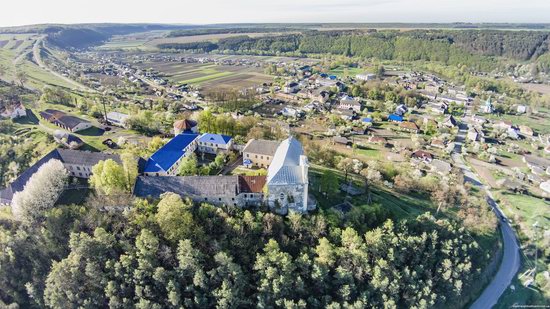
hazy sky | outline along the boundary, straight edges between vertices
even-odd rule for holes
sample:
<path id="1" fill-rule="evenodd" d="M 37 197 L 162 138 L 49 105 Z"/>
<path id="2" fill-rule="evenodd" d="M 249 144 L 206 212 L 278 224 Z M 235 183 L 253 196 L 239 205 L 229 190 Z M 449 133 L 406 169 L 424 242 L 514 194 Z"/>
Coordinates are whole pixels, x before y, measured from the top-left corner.
<path id="1" fill-rule="evenodd" d="M 233 23 L 256 22 L 459 22 L 529 22 L 550 23 L 550 0 L 191 0 L 15 0 L 2 0 L 0 7 L 0 26 L 9 26 L 42 23 L 128 22 L 181 23 Z"/>

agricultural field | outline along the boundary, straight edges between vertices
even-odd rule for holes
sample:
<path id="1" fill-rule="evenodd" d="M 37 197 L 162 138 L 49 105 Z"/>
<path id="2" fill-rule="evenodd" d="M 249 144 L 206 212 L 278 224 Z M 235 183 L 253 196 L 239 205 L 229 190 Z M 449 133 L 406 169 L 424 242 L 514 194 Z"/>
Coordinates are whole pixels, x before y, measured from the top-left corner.
<path id="1" fill-rule="evenodd" d="M 229 89 L 232 88 L 244 88 L 272 81 L 273 77 L 263 73 L 263 69 L 255 67 L 220 65 L 209 63 L 210 64 L 192 63 L 175 63 L 171 62 L 163 63 L 146 63 L 140 66 L 145 69 L 151 68 L 159 72 L 172 82 L 180 84 L 190 84 L 198 86 L 211 88 L 212 87 Z"/>
<path id="2" fill-rule="evenodd" d="M 157 45 L 167 43 L 186 43 L 208 41 L 215 42 L 221 39 L 226 38 L 245 35 L 251 37 L 260 37 L 268 35 L 278 35 L 275 33 L 236 33 L 214 34 L 190 36 L 174 37 L 167 37 L 168 31 L 153 31 L 149 32 L 114 36 L 111 40 L 96 48 L 100 50 L 133 50 L 138 49 L 144 51 L 158 50 Z"/>
<path id="3" fill-rule="evenodd" d="M 540 108 L 537 114 L 525 115 L 510 115 L 506 114 L 498 116 L 494 114 L 488 115 L 487 114 L 487 118 L 494 120 L 504 120 L 511 121 L 515 125 L 526 125 L 532 128 L 536 133 L 543 134 L 550 134 L 550 121 L 547 120 L 550 118 L 550 110 L 544 108 Z"/>

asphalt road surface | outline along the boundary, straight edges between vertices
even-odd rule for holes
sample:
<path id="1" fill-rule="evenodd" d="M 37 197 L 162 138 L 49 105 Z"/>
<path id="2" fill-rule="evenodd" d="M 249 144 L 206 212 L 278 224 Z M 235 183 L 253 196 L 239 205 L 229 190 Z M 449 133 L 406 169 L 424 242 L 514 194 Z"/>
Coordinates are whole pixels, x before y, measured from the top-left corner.
<path id="1" fill-rule="evenodd" d="M 501 263 L 495 276 L 476 301 L 471 305 L 470 309 L 487 309 L 492 308 L 511 283 L 519 269 L 521 261 L 519 254 L 519 248 L 515 233 L 509 223 L 502 211 L 494 200 L 492 195 L 488 188 L 481 182 L 476 174 L 465 164 L 461 155 L 462 145 L 466 136 L 469 125 L 467 117 L 472 113 L 468 109 L 460 127 L 459 133 L 455 141 L 455 148 L 452 154 L 452 158 L 456 166 L 460 168 L 464 174 L 465 180 L 471 183 L 487 193 L 487 202 L 488 202 L 500 223 L 499 225 L 503 241 L 503 255 Z"/>

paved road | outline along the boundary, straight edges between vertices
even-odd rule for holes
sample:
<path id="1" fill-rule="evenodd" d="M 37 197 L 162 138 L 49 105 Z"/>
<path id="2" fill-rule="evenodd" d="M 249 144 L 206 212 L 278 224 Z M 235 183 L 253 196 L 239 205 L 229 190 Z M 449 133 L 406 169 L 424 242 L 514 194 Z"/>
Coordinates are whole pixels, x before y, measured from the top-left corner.
<path id="1" fill-rule="evenodd" d="M 465 176 L 465 180 L 477 186 L 487 194 L 487 201 L 500 222 L 499 226 L 502 235 L 503 243 L 503 257 L 499 268 L 495 276 L 476 301 L 471 305 L 470 309 L 487 309 L 492 308 L 511 283 L 519 269 L 521 261 L 519 254 L 519 248 L 515 233 L 508 221 L 501 220 L 506 217 L 502 211 L 494 200 L 490 190 L 480 181 L 478 177 L 465 163 L 461 155 L 462 147 L 469 126 L 467 118 L 463 118 L 463 122 L 460 127 L 459 133 L 455 141 L 455 148 L 452 154 L 452 159 L 457 167 L 461 168 Z M 472 114 L 469 108 L 466 112 L 466 117 Z"/>

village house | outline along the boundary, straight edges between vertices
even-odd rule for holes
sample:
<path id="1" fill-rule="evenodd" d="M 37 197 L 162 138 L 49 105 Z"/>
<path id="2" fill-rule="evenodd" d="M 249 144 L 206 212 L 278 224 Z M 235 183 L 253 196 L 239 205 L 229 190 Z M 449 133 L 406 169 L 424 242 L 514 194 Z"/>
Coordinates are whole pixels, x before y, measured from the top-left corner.
<path id="1" fill-rule="evenodd" d="M 67 148 L 75 150 L 76 149 L 80 148 L 84 143 L 80 138 L 74 135 L 64 131 L 60 130 L 56 130 L 53 135 L 55 141 L 61 144 Z"/>
<path id="2" fill-rule="evenodd" d="M 516 108 L 516 112 L 522 114 L 526 113 L 527 111 L 527 106 L 523 105 L 518 105 Z"/>
<path id="3" fill-rule="evenodd" d="M 263 168 L 267 168 L 271 164 L 274 155 L 280 143 L 278 141 L 260 140 L 256 139 L 252 139 L 248 141 L 243 150 L 243 165 L 248 168 L 255 167 Z"/>
<path id="4" fill-rule="evenodd" d="M 433 159 L 433 155 L 430 153 L 423 150 L 418 150 L 414 152 L 411 155 L 412 158 L 417 160 L 426 162 L 428 163 L 432 161 Z"/>
<path id="5" fill-rule="evenodd" d="M 403 122 L 403 117 L 395 114 L 390 114 L 388 117 L 388 121 L 392 122 L 396 122 L 398 123 Z"/>
<path id="6" fill-rule="evenodd" d="M 417 125 L 413 122 L 408 121 L 404 121 L 399 124 L 399 126 L 402 130 L 413 133 L 418 133 L 419 131 L 419 129 Z"/>
<path id="7" fill-rule="evenodd" d="M 532 137 L 534 136 L 534 131 L 528 126 L 524 125 L 520 125 L 519 128 L 520 133 L 525 136 Z"/>
<path id="8" fill-rule="evenodd" d="M 112 112 L 114 111 L 107 113 L 106 121 L 113 125 L 121 127 L 126 127 L 127 125 L 127 120 L 129 119 L 129 115 L 123 113 L 117 112 Z"/>
<path id="9" fill-rule="evenodd" d="M 482 136 L 483 138 L 483 133 L 482 131 L 475 128 L 471 128 L 468 132 L 467 135 L 467 139 L 474 142 L 477 141 L 481 141 Z"/>
<path id="10" fill-rule="evenodd" d="M 198 139 L 198 151 L 203 153 L 216 154 L 220 152 L 227 152 L 231 149 L 233 142 L 232 137 L 225 135 L 218 134 L 204 133 Z"/>
<path id="11" fill-rule="evenodd" d="M 535 155 L 525 154 L 527 155 L 523 155 L 522 160 L 531 170 L 532 173 L 540 176 L 546 173 L 546 174 L 550 175 L 550 160 L 545 158 L 540 157 Z"/>
<path id="12" fill-rule="evenodd" d="M 14 119 L 26 116 L 27 115 L 26 110 L 22 103 L 17 103 L 15 104 L 11 104 L 10 106 L 6 106 L 6 105 L 0 107 L 0 116 L 3 118 Z M 5 101 L 4 104 L 8 104 Z"/>
<path id="13" fill-rule="evenodd" d="M 455 118 L 451 115 L 450 115 L 445 118 L 445 119 L 442 123 L 442 125 L 451 128 L 453 128 L 458 126 L 458 123 Z"/>
<path id="14" fill-rule="evenodd" d="M 199 134 L 178 134 L 166 144 L 158 150 L 148 159 L 144 169 L 144 174 L 148 176 L 173 176 L 177 174 L 179 166 L 183 158 L 190 156 L 197 148 Z"/>
<path id="15" fill-rule="evenodd" d="M 58 110 L 50 109 L 46 109 L 38 114 L 45 120 L 67 130 L 74 133 L 80 131 L 93 127 L 91 123 L 87 121 L 74 116 L 69 115 L 64 112 Z"/>
<path id="16" fill-rule="evenodd" d="M 378 136 L 374 136 L 374 135 L 369 138 L 369 142 L 375 144 L 385 145 L 387 142 L 387 141 L 384 137 Z"/>
<path id="17" fill-rule="evenodd" d="M 480 116 L 474 115 L 472 115 L 471 118 L 470 118 L 473 123 L 481 126 L 487 122 L 486 118 Z"/>
<path id="18" fill-rule="evenodd" d="M 352 110 L 358 113 L 359 112 L 361 111 L 361 103 L 351 98 L 347 98 L 349 99 L 344 99 L 340 100 L 338 107 L 338 109 L 345 110 Z"/>
<path id="19" fill-rule="evenodd" d="M 111 159 L 119 163 L 121 163 L 119 156 L 114 154 L 109 154 L 98 152 L 83 151 L 66 149 L 55 149 L 39 160 L 23 172 L 12 182 L 4 189 L 0 191 L 0 204 L 6 205 L 10 205 L 14 194 L 23 190 L 26 184 L 33 174 L 34 175 L 41 166 L 52 160 L 59 160 L 68 171 L 70 176 L 78 178 L 89 178 L 92 173 L 92 167 L 96 165 L 99 161 L 103 161 Z"/>
<path id="20" fill-rule="evenodd" d="M 356 79 L 364 81 L 368 81 L 376 79 L 376 74 L 365 72 L 356 75 Z"/>
<path id="21" fill-rule="evenodd" d="M 299 88 L 299 84 L 296 82 L 288 82 L 283 88 L 284 93 L 285 93 L 289 94 L 298 92 Z"/>
<path id="22" fill-rule="evenodd" d="M 452 169 L 452 168 L 451 164 L 445 161 L 438 159 L 433 159 L 430 164 L 432 172 L 437 173 L 444 176 L 444 175 L 448 175 Z"/>
<path id="23" fill-rule="evenodd" d="M 442 149 L 446 148 L 444 147 L 446 146 L 444 141 L 440 139 L 432 139 L 430 146 Z"/>
<path id="24" fill-rule="evenodd" d="M 513 124 L 511 121 L 503 120 L 499 120 L 493 124 L 493 127 L 496 128 L 505 130 L 509 130 L 509 129 L 513 128 Z"/>

